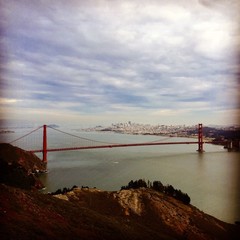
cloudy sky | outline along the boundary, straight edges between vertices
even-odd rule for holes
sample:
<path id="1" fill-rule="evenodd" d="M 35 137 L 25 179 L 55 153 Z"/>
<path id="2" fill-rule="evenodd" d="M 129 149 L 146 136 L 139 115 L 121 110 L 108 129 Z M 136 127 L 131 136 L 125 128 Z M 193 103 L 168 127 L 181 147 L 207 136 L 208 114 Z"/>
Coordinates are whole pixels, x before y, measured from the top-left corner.
<path id="1" fill-rule="evenodd" d="M 88 1 L 82 0 L 0 0 L 1 8 L 0 20 L 1 28 L 1 119 L 26 120 L 36 123 L 76 123 L 80 125 L 105 124 L 128 121 L 155 124 L 196 124 L 200 122 L 207 124 L 223 124 L 236 123 L 239 116 L 239 81 L 240 71 L 239 58 L 240 54 L 239 7 L 239 0 L 180 0 L 176 1 L 154 0 L 92 0 Z"/>

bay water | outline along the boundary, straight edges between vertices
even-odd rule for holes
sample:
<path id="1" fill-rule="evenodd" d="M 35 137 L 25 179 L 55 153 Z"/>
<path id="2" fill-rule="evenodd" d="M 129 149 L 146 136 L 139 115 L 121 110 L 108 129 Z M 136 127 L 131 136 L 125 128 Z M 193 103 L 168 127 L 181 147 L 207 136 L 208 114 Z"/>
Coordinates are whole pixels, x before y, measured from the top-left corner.
<path id="1" fill-rule="evenodd" d="M 229 152 L 221 146 L 209 144 L 204 144 L 205 153 L 200 153 L 196 152 L 198 145 L 171 145 L 116 148 L 96 149 L 56 152 L 48 152 L 48 172 L 40 177 L 46 188 L 45 192 L 51 192 L 64 187 L 70 188 L 74 185 L 81 186 L 95 187 L 104 190 L 115 191 L 120 189 L 122 185 L 127 185 L 130 180 L 144 179 L 152 181 L 157 180 L 161 181 L 165 185 L 170 184 L 184 192 L 190 196 L 192 204 L 201 210 L 226 222 L 233 223 L 240 220 L 240 196 L 239 192 L 240 174 L 240 152 Z M 120 134 L 109 132 L 82 132 L 78 130 L 68 129 L 72 134 L 86 138 L 112 143 L 134 143 L 159 141 L 197 141 L 196 139 L 184 138 L 175 138 L 166 139 L 165 137 L 140 135 Z M 48 136 L 48 145 L 56 147 L 68 147 L 73 145 L 72 141 L 61 138 L 54 133 Z M 7 134 L 8 141 L 17 137 L 25 132 L 18 130 L 13 134 Z M 41 158 L 41 154 L 36 154 Z"/>

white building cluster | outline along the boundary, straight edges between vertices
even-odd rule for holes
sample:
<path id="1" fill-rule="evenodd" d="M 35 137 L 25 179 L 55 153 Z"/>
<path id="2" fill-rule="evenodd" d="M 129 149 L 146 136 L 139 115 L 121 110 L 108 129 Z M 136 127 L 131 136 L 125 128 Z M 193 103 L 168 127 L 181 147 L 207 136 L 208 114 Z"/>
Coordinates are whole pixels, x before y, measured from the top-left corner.
<path id="1" fill-rule="evenodd" d="M 115 123 L 110 126 L 106 127 L 101 126 L 97 126 L 93 128 L 83 129 L 86 131 L 109 131 L 118 133 L 129 134 L 150 135 L 176 136 L 187 137 L 196 135 L 197 130 L 197 126 L 196 125 L 192 126 L 180 125 L 155 125 L 145 124 L 133 123 L 129 121 L 125 123 Z M 193 134 L 188 134 L 191 133 Z"/>

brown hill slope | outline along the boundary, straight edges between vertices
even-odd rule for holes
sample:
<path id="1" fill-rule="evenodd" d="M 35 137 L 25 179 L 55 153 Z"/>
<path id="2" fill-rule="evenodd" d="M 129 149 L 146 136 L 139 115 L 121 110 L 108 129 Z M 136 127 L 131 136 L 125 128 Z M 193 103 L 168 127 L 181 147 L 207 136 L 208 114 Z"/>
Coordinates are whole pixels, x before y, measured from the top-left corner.
<path id="1" fill-rule="evenodd" d="M 46 166 L 37 156 L 32 153 L 23 150 L 6 143 L 1 143 L 0 146 L 0 183 L 4 183 L 8 185 L 22 188 L 27 189 L 35 188 L 39 189 L 43 188 L 43 184 L 39 181 L 35 175 L 38 172 L 42 172 L 46 170 Z"/>
<path id="2" fill-rule="evenodd" d="M 38 158 L 32 154 L 7 144 L 0 144 L 0 179 L 2 183 L 0 186 L 0 239 L 7 239 L 106 239 L 106 240 L 113 239 L 142 239 L 146 240 L 167 239 L 239 239 L 240 233 L 239 226 L 225 223 L 200 211 L 191 205 L 187 205 L 167 195 L 148 188 L 131 189 L 127 189 L 116 192 L 110 192 L 94 189 L 82 188 L 84 189 L 75 188 L 71 191 L 64 194 L 54 195 L 47 195 L 36 191 L 36 184 L 39 180 L 31 173 L 37 170 L 44 171 L 45 167 Z"/>
<path id="3" fill-rule="evenodd" d="M 53 196 L 6 186 L 2 184 L 0 187 L 0 233 L 1 239 L 146 239 L 226 239 L 238 239 L 236 235 L 240 236 L 238 226 L 225 223 L 205 214 L 192 206 L 183 204 L 177 200 L 150 189 L 138 189 L 122 190 L 118 192 L 108 192 L 95 189 L 82 189 L 76 188 L 72 191 L 62 195 Z"/>
<path id="4" fill-rule="evenodd" d="M 36 192 L 32 192 L 1 185 L 0 188 L 0 204 L 1 208 L 0 219 L 0 231 L 1 239 L 173 239 L 170 234 L 165 235 L 164 230 L 156 231 L 142 224 L 135 215 L 130 218 L 123 215 L 121 209 L 120 205 L 111 198 L 107 198 L 108 193 L 102 192 L 94 197 L 90 194 L 90 202 L 101 210 L 97 211 L 96 208 L 87 207 L 87 203 L 82 205 L 74 202 L 62 200 L 50 195 L 46 195 Z M 105 204 L 99 205 L 100 201 Z M 108 209 L 108 211 L 103 211 L 103 209 Z M 115 209 L 111 214 L 111 209 Z"/>

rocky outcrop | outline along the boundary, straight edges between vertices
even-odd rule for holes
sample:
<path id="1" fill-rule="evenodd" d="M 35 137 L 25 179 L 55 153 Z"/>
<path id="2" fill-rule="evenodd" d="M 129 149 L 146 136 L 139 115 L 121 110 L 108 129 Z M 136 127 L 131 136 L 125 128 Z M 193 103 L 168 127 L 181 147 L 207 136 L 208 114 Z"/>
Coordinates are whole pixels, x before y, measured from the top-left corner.
<path id="1" fill-rule="evenodd" d="M 128 216 L 132 213 L 137 215 L 140 216 L 143 214 L 144 210 L 144 206 L 141 190 L 136 190 L 130 189 L 132 190 L 122 190 L 118 192 L 113 194 L 113 197 L 117 200 L 120 205 L 124 210 L 125 215 Z"/>

